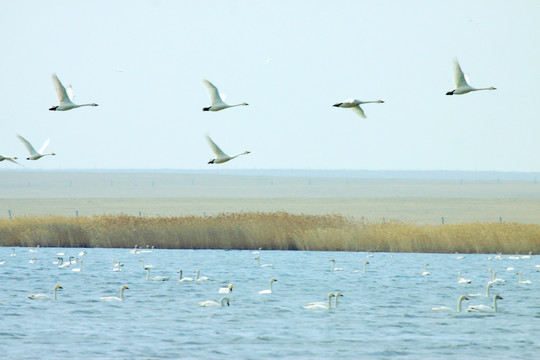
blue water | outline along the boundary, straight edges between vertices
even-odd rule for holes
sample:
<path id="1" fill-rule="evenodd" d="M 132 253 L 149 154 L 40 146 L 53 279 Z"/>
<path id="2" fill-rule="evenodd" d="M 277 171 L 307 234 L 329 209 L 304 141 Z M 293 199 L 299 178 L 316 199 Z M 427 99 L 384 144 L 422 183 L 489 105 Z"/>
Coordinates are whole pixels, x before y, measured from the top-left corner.
<path id="1" fill-rule="evenodd" d="M 451 254 L 403 254 L 375 253 L 369 258 L 367 253 L 276 251 L 262 251 L 261 264 L 272 263 L 275 267 L 258 267 L 253 251 L 155 250 L 151 253 L 133 254 L 127 249 L 87 249 L 81 273 L 70 271 L 74 267 L 61 269 L 52 263 L 60 251 L 76 257 L 82 249 L 40 248 L 38 253 L 31 253 L 28 248 L 15 248 L 16 256 L 11 256 L 12 248 L 0 248 L 0 291 L 0 352 L 3 359 L 54 359 L 61 358 L 90 359 L 114 358 L 123 359 L 257 359 L 338 358 L 353 359 L 485 358 L 538 358 L 540 353 L 540 273 L 535 266 L 540 263 L 540 256 L 515 260 L 506 255 L 498 261 L 493 255 L 465 255 L 462 260 Z M 483 293 L 490 275 L 488 267 L 507 282 L 494 285 L 490 293 L 502 295 L 498 313 L 434 312 L 430 308 L 443 305 L 455 308 L 460 294 Z M 343 293 L 337 309 L 313 311 L 302 308 L 310 301 L 324 301 L 330 291 Z M 218 288 L 233 283 L 229 307 L 201 308 L 197 303 L 203 300 L 219 300 Z M 38 301 L 26 298 L 30 293 L 46 293 L 52 295 L 55 284 L 63 286 L 56 301 Z M 193 277 L 196 269 L 212 280 L 207 282 L 178 282 L 178 269 L 183 269 L 183 275 Z M 148 281 L 140 259 L 144 257 L 146 263 L 154 266 L 151 276 L 169 276 L 171 281 Z M 103 302 L 98 299 L 103 296 L 118 296 L 121 285 L 127 285 L 124 302 Z M 482 296 L 463 302 L 464 307 L 474 304 L 492 305 L 492 300 Z M 257 292 L 269 288 L 270 278 L 276 278 L 273 294 L 262 295 Z M 125 264 L 121 272 L 113 272 L 112 257 Z M 473 283 L 458 284 L 457 271 Z M 518 284 L 518 270 L 532 284 Z M 332 257 L 343 271 L 330 271 Z M 422 276 L 425 263 L 429 263 L 430 276 Z M 362 263 L 369 260 L 366 273 L 362 273 Z M 34 264 L 29 263 L 30 258 L 37 258 Z"/>

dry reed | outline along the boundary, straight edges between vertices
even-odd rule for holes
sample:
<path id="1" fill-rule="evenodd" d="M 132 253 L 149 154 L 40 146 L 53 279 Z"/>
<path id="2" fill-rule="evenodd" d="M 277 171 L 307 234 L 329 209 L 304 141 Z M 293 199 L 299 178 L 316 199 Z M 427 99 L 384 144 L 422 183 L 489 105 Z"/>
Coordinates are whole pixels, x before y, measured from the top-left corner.
<path id="1" fill-rule="evenodd" d="M 271 213 L 241 213 L 223 214 L 207 217 L 188 216 L 178 217 L 144 217 L 122 216 L 68 217 L 25 217 L 0 220 L 0 246 L 85 247 L 104 247 L 127 248 L 150 245 L 160 248 L 203 249 L 254 249 L 261 248 L 271 250 L 356 251 L 466 253 L 538 253 L 540 249 L 540 225 L 509 223 L 473 223 L 450 225 L 418 225 L 400 222 L 371 223 L 364 220 L 356 220 L 338 215 L 296 215 L 283 212 Z"/>

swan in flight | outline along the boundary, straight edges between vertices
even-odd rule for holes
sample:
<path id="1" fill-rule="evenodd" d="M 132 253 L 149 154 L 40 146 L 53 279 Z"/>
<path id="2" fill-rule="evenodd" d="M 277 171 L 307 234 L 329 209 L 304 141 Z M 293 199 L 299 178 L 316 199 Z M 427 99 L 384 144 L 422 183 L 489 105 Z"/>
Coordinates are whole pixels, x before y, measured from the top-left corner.
<path id="1" fill-rule="evenodd" d="M 182 275 L 183 273 L 181 269 L 179 271 L 178 269 L 179 277 L 178 281 L 182 281 L 180 282 L 187 281 L 193 281 L 193 278 L 189 277 L 183 277 Z"/>
<path id="2" fill-rule="evenodd" d="M 259 291 L 259 294 L 272 294 L 273 292 L 273 282 L 277 281 L 277 279 L 273 278 L 270 281 L 270 289 L 263 290 Z"/>
<path id="3" fill-rule="evenodd" d="M 105 301 L 124 301 L 124 291 L 125 289 L 129 289 L 127 286 L 123 285 L 120 290 L 120 297 L 110 296 L 102 297 L 98 300 Z"/>
<path id="4" fill-rule="evenodd" d="M 54 298 L 51 298 L 51 296 L 44 294 L 31 294 L 27 297 L 30 299 L 35 300 L 53 300 L 51 299 L 57 300 L 57 290 L 59 289 L 63 289 L 63 287 L 59 285 L 56 285 L 54 288 Z"/>
<path id="5" fill-rule="evenodd" d="M 232 292 L 233 288 L 233 284 L 229 284 L 227 287 L 223 287 L 218 290 L 218 293 L 228 293 Z"/>
<path id="6" fill-rule="evenodd" d="M 210 307 L 217 306 L 224 307 L 225 302 L 228 307 L 230 305 L 230 301 L 229 298 L 225 297 L 220 298 L 220 302 L 212 301 L 214 300 L 201 301 L 197 304 L 202 307 Z"/>
<path id="7" fill-rule="evenodd" d="M 529 280 L 523 280 L 522 277 L 522 273 L 520 270 L 517 274 L 519 275 L 519 281 L 517 281 L 521 284 L 531 284 L 531 281 Z"/>
<path id="8" fill-rule="evenodd" d="M 481 88 L 475 88 L 469 85 L 468 78 L 463 72 L 457 60 L 457 58 L 454 62 L 455 70 L 454 68 L 455 74 L 455 89 L 446 93 L 446 95 L 460 95 L 468 93 L 473 91 L 486 90 L 495 90 L 495 87 Z"/>
<path id="9" fill-rule="evenodd" d="M 470 279 L 462 278 L 461 276 L 461 272 L 458 272 L 458 283 L 471 283 L 471 280 Z"/>
<path id="10" fill-rule="evenodd" d="M 462 301 L 465 300 L 469 300 L 467 296 L 463 295 L 461 295 L 458 299 L 457 312 L 461 312 L 462 308 Z M 453 311 L 455 310 L 451 308 L 446 306 L 443 306 L 439 307 L 435 307 L 430 310 L 434 311 Z"/>
<path id="11" fill-rule="evenodd" d="M 156 276 L 152 278 L 150 278 L 151 268 L 147 267 L 144 269 L 148 271 L 147 272 L 146 280 L 159 281 L 168 281 L 169 279 L 169 277 L 161 276 Z"/>
<path id="12" fill-rule="evenodd" d="M 315 310 L 330 310 L 331 308 L 331 301 L 332 297 L 335 297 L 335 294 L 331 292 L 331 293 L 328 294 L 328 299 L 326 304 L 319 302 L 313 302 L 306 304 L 308 305 L 303 306 L 304 309 Z"/>
<path id="13" fill-rule="evenodd" d="M 477 312 L 497 312 L 498 308 L 497 307 L 497 300 L 501 300 L 503 299 L 500 295 L 495 295 L 493 298 L 493 307 L 488 306 L 483 304 L 477 305 L 472 305 L 467 308 L 467 311 L 472 312 L 476 311 Z"/>
<path id="14" fill-rule="evenodd" d="M 196 274 L 195 281 L 209 281 L 210 279 L 208 277 L 204 276 L 201 277 L 200 274 L 200 270 L 195 270 Z"/>
<path id="15" fill-rule="evenodd" d="M 54 153 L 44 153 L 45 149 L 49 145 L 50 139 L 47 139 L 38 153 L 33 147 L 30 142 L 20 135 L 16 134 L 17 138 L 24 144 L 31 156 L 26 159 L 27 160 L 37 160 L 47 155 L 57 155 Z"/>
<path id="16" fill-rule="evenodd" d="M 224 153 L 215 143 L 208 135 L 206 135 L 206 139 L 213 153 L 215 154 L 216 158 L 212 159 L 207 163 L 210 164 L 220 164 L 226 162 L 235 158 L 241 155 L 249 154 L 251 152 L 249 151 L 245 151 L 234 156 L 230 156 Z"/>
<path id="17" fill-rule="evenodd" d="M 274 265 L 272 264 L 263 264 L 261 265 L 260 261 L 260 257 L 256 257 L 255 259 L 257 260 L 257 267 L 274 267 Z"/>
<path id="18" fill-rule="evenodd" d="M 343 271 L 343 268 L 335 267 L 335 260 L 333 259 L 328 260 L 331 262 L 332 262 L 332 266 L 330 270 L 333 271 Z"/>
<path id="19" fill-rule="evenodd" d="M 52 79 L 56 92 L 59 101 L 59 105 L 51 107 L 49 110 L 54 111 L 65 111 L 80 107 L 87 106 L 97 106 L 99 105 L 94 103 L 84 104 L 78 105 L 73 103 L 73 91 L 70 84 L 66 89 L 62 84 L 55 73 L 52 74 Z"/>
<path id="20" fill-rule="evenodd" d="M 221 97 L 219 93 L 217 88 L 209 81 L 205 79 L 202 79 L 203 84 L 207 87 L 208 93 L 211 100 L 211 106 L 203 108 L 203 111 L 218 111 L 232 107 L 243 106 L 248 106 L 246 102 L 233 105 L 229 105 L 224 102 Z"/>
<path id="21" fill-rule="evenodd" d="M 17 164 L 21 166 L 23 166 L 23 165 L 16 161 L 14 161 L 18 158 L 15 156 L 9 156 L 0 154 L 0 162 L 4 161 L 8 161 Z"/>
<path id="22" fill-rule="evenodd" d="M 345 108 L 349 108 L 355 112 L 356 114 L 365 119 L 367 117 L 366 116 L 363 110 L 360 106 L 360 105 L 370 103 L 384 103 L 384 101 L 382 100 L 370 101 L 361 101 L 357 99 L 350 99 L 342 102 L 337 103 L 332 106 L 336 107 Z"/>
<path id="23" fill-rule="evenodd" d="M 430 265 L 426 263 L 424 266 L 424 272 L 421 274 L 424 276 L 430 275 L 430 273 L 427 269 L 427 267 Z"/>

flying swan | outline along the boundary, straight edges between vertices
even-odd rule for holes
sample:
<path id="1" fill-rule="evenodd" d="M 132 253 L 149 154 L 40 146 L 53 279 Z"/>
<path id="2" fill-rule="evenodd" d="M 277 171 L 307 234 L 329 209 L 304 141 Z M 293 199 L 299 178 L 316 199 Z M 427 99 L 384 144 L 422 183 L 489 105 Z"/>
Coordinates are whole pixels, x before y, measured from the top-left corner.
<path id="1" fill-rule="evenodd" d="M 211 100 L 211 106 L 201 109 L 204 111 L 218 111 L 232 107 L 243 106 L 248 106 L 246 102 L 233 105 L 229 105 L 224 102 L 221 97 L 219 93 L 217 88 L 209 81 L 205 79 L 202 79 L 203 84 L 207 87 L 208 93 Z"/>
<path id="2" fill-rule="evenodd" d="M 97 106 L 99 105 L 94 103 L 84 104 L 78 105 L 73 103 L 73 91 L 70 84 L 66 89 L 62 84 L 55 73 L 52 74 L 52 79 L 56 92 L 59 101 L 59 105 L 51 107 L 49 110 L 54 111 L 65 111 L 80 107 L 87 106 Z"/>
<path id="3" fill-rule="evenodd" d="M 123 285 L 120 290 L 120 297 L 111 296 L 103 297 L 100 298 L 101 301 L 124 301 L 124 297 L 123 293 L 125 289 L 129 289 L 127 286 Z"/>
<path id="4" fill-rule="evenodd" d="M 486 90 L 495 90 L 495 87 L 481 88 L 475 88 L 469 85 L 468 79 L 462 70 L 457 60 L 458 59 L 454 60 L 455 70 L 454 68 L 455 74 L 455 89 L 446 93 L 446 95 L 460 95 L 468 93 L 473 91 Z"/>
<path id="5" fill-rule="evenodd" d="M 8 161 L 19 165 L 22 166 L 21 164 L 14 160 L 18 159 L 17 158 L 16 156 L 8 156 L 0 154 L 0 162 L 4 161 Z"/>
<path id="6" fill-rule="evenodd" d="M 238 154 L 234 156 L 230 156 L 224 153 L 213 141 L 208 135 L 206 135 L 206 139 L 210 147 L 214 154 L 215 154 L 216 158 L 212 159 L 207 163 L 210 164 L 220 164 L 226 162 L 235 158 L 241 155 L 249 154 L 250 152 L 251 151 L 246 151 L 242 153 Z"/>
<path id="7" fill-rule="evenodd" d="M 469 300 L 467 296 L 463 295 L 461 295 L 458 299 L 457 312 L 461 312 L 462 308 L 462 301 L 465 300 Z M 453 311 L 455 310 L 451 308 L 446 306 L 443 306 L 439 307 L 435 307 L 430 310 L 434 311 Z"/>
<path id="8" fill-rule="evenodd" d="M 30 157 L 26 158 L 26 160 L 37 160 L 45 156 L 50 155 L 57 155 L 54 153 L 44 153 L 45 149 L 49 145 L 50 139 L 47 139 L 43 145 L 39 152 L 36 151 L 30 143 L 30 142 L 20 135 L 16 134 L 17 138 L 24 144 L 30 154 Z"/>
<path id="9" fill-rule="evenodd" d="M 35 300 L 53 300 L 51 299 L 57 300 L 57 290 L 59 289 L 63 289 L 63 287 L 59 285 L 56 285 L 54 288 L 54 298 L 51 298 L 51 296 L 44 294 L 31 294 L 27 297 L 30 299 Z"/>
<path id="10" fill-rule="evenodd" d="M 273 278 L 270 281 L 270 289 L 263 290 L 259 291 L 259 294 L 272 294 L 273 292 L 273 282 L 277 281 L 277 279 Z"/>
<path id="11" fill-rule="evenodd" d="M 366 116 L 363 110 L 360 106 L 360 105 L 370 103 L 384 103 L 384 101 L 382 100 L 370 101 L 361 101 L 357 99 L 350 99 L 342 102 L 337 103 L 332 106 L 336 107 L 345 108 L 349 108 L 355 112 L 356 114 L 365 119 L 367 117 Z"/>

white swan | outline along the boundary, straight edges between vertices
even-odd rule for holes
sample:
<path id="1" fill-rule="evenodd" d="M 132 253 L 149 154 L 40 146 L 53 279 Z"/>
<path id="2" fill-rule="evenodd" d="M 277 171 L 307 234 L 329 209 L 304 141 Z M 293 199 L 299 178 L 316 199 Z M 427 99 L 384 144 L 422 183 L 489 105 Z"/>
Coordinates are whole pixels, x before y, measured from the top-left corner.
<path id="1" fill-rule="evenodd" d="M 141 261 L 144 269 L 149 268 L 153 268 L 153 265 L 145 265 L 144 258 L 140 258 L 142 259 L 139 259 L 140 263 Z"/>
<path id="2" fill-rule="evenodd" d="M 14 160 L 19 159 L 15 156 L 9 156 L 0 154 L 0 162 L 4 161 L 8 161 L 17 164 L 21 166 L 24 166 L 16 161 Z"/>
<path id="3" fill-rule="evenodd" d="M 457 58 L 454 62 L 455 70 L 454 68 L 455 74 L 455 89 L 446 93 L 446 95 L 460 95 L 468 93 L 473 91 L 486 90 L 495 90 L 495 87 L 483 88 L 475 88 L 469 85 L 467 77 L 464 74 L 457 60 Z"/>
<path id="4" fill-rule="evenodd" d="M 272 294 L 273 292 L 273 282 L 277 281 L 277 279 L 273 278 L 270 281 L 270 289 L 263 290 L 259 291 L 259 294 Z"/>
<path id="5" fill-rule="evenodd" d="M 225 302 L 228 307 L 230 305 L 230 301 L 229 298 L 225 297 L 220 298 L 220 302 L 212 301 L 214 300 L 201 301 L 197 304 L 202 307 L 210 307 L 217 306 L 224 307 Z"/>
<path id="6" fill-rule="evenodd" d="M 120 290 L 120 297 L 110 296 L 104 297 L 102 297 L 98 300 L 105 301 L 124 301 L 124 291 L 125 289 L 129 289 L 127 286 L 123 285 Z"/>
<path id="7" fill-rule="evenodd" d="M 82 268 L 83 260 L 80 260 L 80 263 L 79 268 L 73 268 L 72 271 L 75 272 L 81 272 L 82 270 Z"/>
<path id="8" fill-rule="evenodd" d="M 430 265 L 426 263 L 424 266 L 424 272 L 422 272 L 422 275 L 425 276 L 430 275 L 430 273 L 427 269 L 427 267 Z"/>
<path id="9" fill-rule="evenodd" d="M 469 300 L 467 296 L 463 295 L 461 295 L 458 299 L 457 312 L 461 312 L 462 308 L 462 301 L 465 300 Z M 453 311 L 455 310 L 451 308 L 446 306 L 443 306 L 439 307 L 435 307 L 430 310 L 434 311 Z"/>
<path id="10" fill-rule="evenodd" d="M 365 262 L 364 260 L 363 266 L 362 273 L 366 273 L 366 265 L 370 263 L 366 260 Z M 356 270 L 352 271 L 352 273 L 357 273 L 361 271 L 359 270 Z"/>
<path id="11" fill-rule="evenodd" d="M 54 111 L 65 111 L 80 107 L 87 106 L 99 106 L 94 103 L 84 104 L 78 105 L 73 103 L 73 91 L 70 84 L 66 89 L 62 84 L 55 73 L 52 74 L 52 79 L 56 92 L 59 101 L 59 105 L 51 107 L 49 110 Z"/>
<path id="12" fill-rule="evenodd" d="M 331 308 L 331 298 L 335 296 L 335 294 L 331 292 L 328 295 L 328 297 L 327 304 L 319 302 L 313 302 L 306 304 L 308 305 L 303 306 L 304 309 L 315 310 L 330 310 Z"/>
<path id="13" fill-rule="evenodd" d="M 274 267 L 274 265 L 272 264 L 261 264 L 260 261 L 260 257 L 256 257 L 255 259 L 257 260 L 257 267 Z"/>
<path id="14" fill-rule="evenodd" d="M 178 269 L 179 277 L 178 281 L 182 281 L 180 282 L 187 281 L 193 281 L 193 278 L 189 277 L 183 277 L 182 275 L 183 273 L 181 269 L 179 271 Z"/>
<path id="15" fill-rule="evenodd" d="M 33 247 L 32 246 L 29 250 L 29 252 L 35 253 L 39 252 L 40 245 L 37 245 L 35 248 Z"/>
<path id="16" fill-rule="evenodd" d="M 529 255 L 524 255 L 520 256 L 520 259 L 531 259 L 532 251 L 531 251 L 527 254 Z"/>
<path id="17" fill-rule="evenodd" d="M 64 263 L 62 258 L 62 262 L 57 266 L 60 268 L 66 268 L 70 267 L 70 266 L 73 262 L 72 263 L 73 256 L 70 256 L 68 262 Z"/>
<path id="18" fill-rule="evenodd" d="M 231 160 L 237 157 L 243 155 L 248 154 L 251 152 L 249 151 L 245 151 L 236 155 L 232 156 L 230 156 L 224 153 L 213 141 L 208 135 L 206 135 L 206 139 L 213 153 L 215 154 L 216 158 L 212 159 L 207 163 L 210 164 L 220 164 Z"/>
<path id="19" fill-rule="evenodd" d="M 497 278 L 496 276 L 496 272 L 492 271 L 492 279 L 491 281 L 492 283 L 505 282 L 505 280 L 501 278 Z"/>
<path id="20" fill-rule="evenodd" d="M 382 100 L 370 101 L 362 101 L 355 99 L 351 99 L 341 102 L 337 103 L 333 105 L 334 107 L 349 108 L 355 112 L 358 115 L 363 118 L 367 118 L 363 110 L 360 106 L 360 105 L 370 103 L 384 103 L 384 101 Z"/>
<path id="21" fill-rule="evenodd" d="M 476 311 L 477 312 L 496 312 L 498 311 L 497 304 L 497 300 L 501 300 L 503 299 L 500 295 L 495 295 L 493 298 L 493 307 L 488 306 L 483 304 L 477 305 L 472 305 L 467 308 L 467 311 L 472 312 Z"/>
<path id="22" fill-rule="evenodd" d="M 201 277 L 200 274 L 200 270 L 196 270 L 196 274 L 195 281 L 209 281 L 210 279 L 208 277 L 204 276 Z"/>
<path id="23" fill-rule="evenodd" d="M 233 284 L 229 284 L 227 287 L 223 287 L 218 290 L 218 293 L 228 293 L 232 292 L 233 288 Z"/>
<path id="24" fill-rule="evenodd" d="M 33 264 L 36 263 L 36 259 L 35 258 L 31 258 L 33 259 L 29 260 L 29 263 Z"/>
<path id="25" fill-rule="evenodd" d="M 531 281 L 529 280 L 523 280 L 522 276 L 522 272 L 520 270 L 517 274 L 519 275 L 519 280 L 517 281 L 521 284 L 531 284 Z"/>
<path id="26" fill-rule="evenodd" d="M 140 253 L 140 250 L 136 247 L 139 245 L 135 245 L 133 249 L 130 250 L 130 253 L 135 254 Z"/>
<path id="27" fill-rule="evenodd" d="M 17 138 L 24 144 L 28 151 L 30 155 L 26 160 L 37 160 L 45 156 L 50 155 L 57 155 L 53 152 L 49 153 L 44 153 L 45 149 L 49 145 L 50 139 L 47 139 L 43 145 L 39 152 L 34 149 L 30 142 L 20 135 L 16 134 Z"/>
<path id="28" fill-rule="evenodd" d="M 51 296 L 44 294 L 31 294 L 27 297 L 30 299 L 35 300 L 53 300 L 51 299 L 57 300 L 57 290 L 59 289 L 63 289 L 63 287 L 59 285 L 56 285 L 54 288 L 54 298 L 51 297 Z"/>
<path id="29" fill-rule="evenodd" d="M 492 283 L 490 282 L 488 282 L 486 286 L 485 296 L 488 297 L 490 297 L 490 290 L 492 286 Z M 469 294 L 466 296 L 473 297 L 482 296 L 482 294 L 478 293 L 474 293 L 476 294 Z"/>
<path id="30" fill-rule="evenodd" d="M 82 257 L 86 255 L 87 255 L 87 251 L 84 250 L 80 252 L 79 253 L 78 255 Z"/>
<path id="31" fill-rule="evenodd" d="M 458 272 L 458 283 L 471 283 L 471 280 L 470 279 L 462 278 L 461 276 L 461 272 Z"/>
<path id="32" fill-rule="evenodd" d="M 159 281 L 168 281 L 169 279 L 169 277 L 161 276 L 156 276 L 152 278 L 150 278 L 151 268 L 147 267 L 144 269 L 148 271 L 147 272 L 146 280 Z"/>
<path id="33" fill-rule="evenodd" d="M 343 271 L 343 268 L 335 267 L 335 260 L 333 259 L 328 260 L 333 263 L 332 264 L 332 265 L 330 270 L 333 271 Z"/>
<path id="34" fill-rule="evenodd" d="M 211 106 L 203 108 L 203 111 L 219 111 L 227 108 L 241 106 L 248 106 L 246 102 L 233 105 L 229 105 L 224 102 L 221 97 L 219 93 L 217 88 L 209 81 L 205 79 L 202 79 L 203 84 L 207 87 L 209 96 L 211 100 Z"/>

